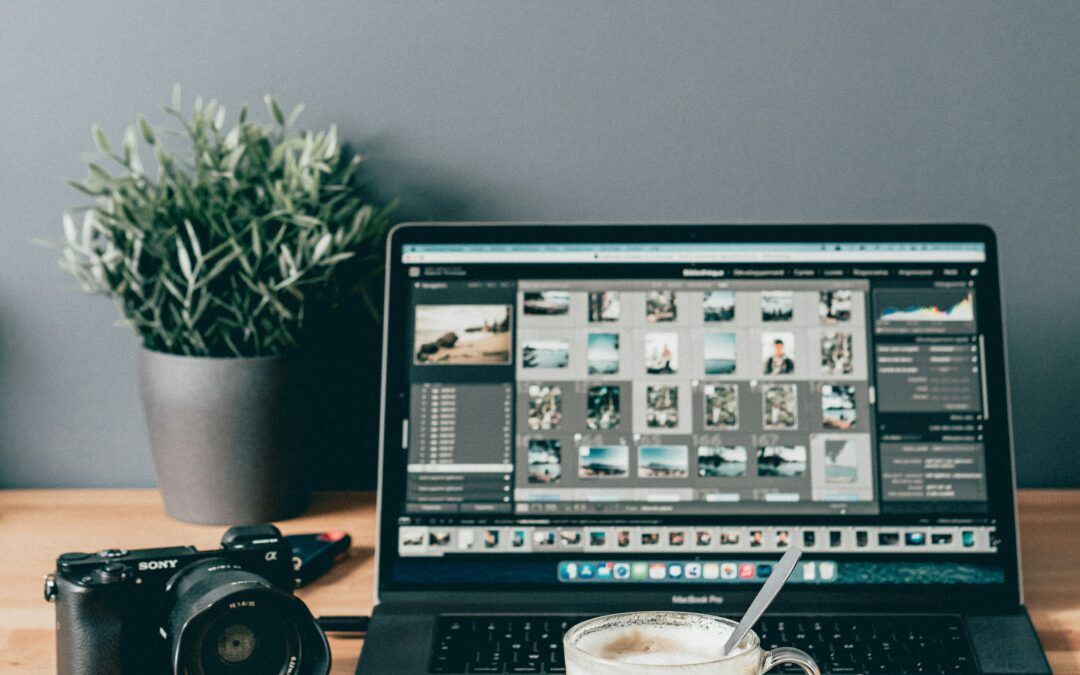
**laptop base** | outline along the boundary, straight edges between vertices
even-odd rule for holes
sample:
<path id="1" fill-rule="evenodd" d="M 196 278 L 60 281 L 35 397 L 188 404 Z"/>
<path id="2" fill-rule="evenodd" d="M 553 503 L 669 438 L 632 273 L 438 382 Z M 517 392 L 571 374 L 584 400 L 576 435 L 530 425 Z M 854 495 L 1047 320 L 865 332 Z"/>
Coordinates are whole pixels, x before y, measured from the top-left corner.
<path id="1" fill-rule="evenodd" d="M 824 673 L 904 673 L 908 672 L 1004 674 L 1011 673 L 1034 675 L 1051 672 L 1026 611 L 1014 614 L 960 617 L 956 615 L 870 614 L 779 615 L 765 618 L 757 628 L 766 647 L 785 645 L 805 649 L 816 657 Z M 357 672 L 361 675 L 404 673 L 562 673 L 561 633 L 588 615 L 576 614 L 497 614 L 453 612 L 437 615 L 380 607 L 373 618 Z"/>

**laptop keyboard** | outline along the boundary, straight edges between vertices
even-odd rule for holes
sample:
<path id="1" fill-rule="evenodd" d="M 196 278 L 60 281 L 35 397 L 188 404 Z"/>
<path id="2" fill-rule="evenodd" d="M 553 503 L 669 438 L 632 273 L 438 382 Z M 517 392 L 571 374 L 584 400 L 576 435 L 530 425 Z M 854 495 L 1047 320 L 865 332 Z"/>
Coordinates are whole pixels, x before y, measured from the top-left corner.
<path id="1" fill-rule="evenodd" d="M 960 619 L 948 616 L 876 617 L 869 615 L 812 619 L 797 617 L 771 617 L 763 619 L 755 628 L 766 650 L 783 645 L 801 648 L 815 658 L 824 673 L 848 674 L 867 673 L 976 673 L 973 655 Z M 493 617 L 445 615 L 438 617 L 434 650 L 429 668 L 429 673 L 564 673 L 562 637 L 569 628 L 588 617 L 580 616 Z M 802 673 L 801 668 L 786 666 L 770 672 Z"/>

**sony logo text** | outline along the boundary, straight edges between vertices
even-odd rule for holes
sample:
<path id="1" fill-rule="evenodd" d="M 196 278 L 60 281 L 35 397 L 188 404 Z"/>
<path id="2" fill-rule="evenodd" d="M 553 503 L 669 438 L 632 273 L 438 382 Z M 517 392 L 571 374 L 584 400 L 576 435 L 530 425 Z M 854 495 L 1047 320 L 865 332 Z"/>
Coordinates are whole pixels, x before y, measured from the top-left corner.
<path id="1" fill-rule="evenodd" d="M 148 571 L 168 569 L 174 569 L 178 562 L 177 558 L 170 560 L 146 561 L 137 563 L 139 571 Z"/>

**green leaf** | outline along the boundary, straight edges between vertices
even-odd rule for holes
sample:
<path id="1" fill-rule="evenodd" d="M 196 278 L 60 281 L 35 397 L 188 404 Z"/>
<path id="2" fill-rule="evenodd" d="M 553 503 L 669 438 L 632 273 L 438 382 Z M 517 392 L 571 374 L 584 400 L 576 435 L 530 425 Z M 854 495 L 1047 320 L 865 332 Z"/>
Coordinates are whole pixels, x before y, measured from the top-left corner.
<path id="1" fill-rule="evenodd" d="M 143 115 L 139 115 L 137 121 L 140 132 L 144 140 L 151 145 L 155 144 L 156 136 L 153 129 L 147 120 Z"/>
<path id="2" fill-rule="evenodd" d="M 63 216 L 63 226 L 66 243 L 76 243 L 78 239 L 76 227 L 74 221 L 69 213 L 65 213 Z"/>
<path id="3" fill-rule="evenodd" d="M 67 181 L 68 185 L 90 196 L 99 196 L 103 192 L 101 189 L 93 188 L 81 182 L 71 180 Z"/>
<path id="4" fill-rule="evenodd" d="M 172 96 L 172 108 L 177 111 L 179 111 L 181 107 L 182 100 L 181 95 L 181 87 L 179 83 L 175 83 L 173 87 Z"/>
<path id="5" fill-rule="evenodd" d="M 318 261 L 329 249 L 333 242 L 332 235 L 328 234 L 324 234 L 317 243 L 312 254 L 312 261 Z"/>
<path id="6" fill-rule="evenodd" d="M 289 127 L 293 126 L 296 121 L 302 113 L 306 107 L 302 104 L 298 104 L 291 111 L 289 116 L 286 121 L 285 126 Z"/>
<path id="7" fill-rule="evenodd" d="M 241 127 L 236 125 L 226 136 L 224 142 L 224 147 L 227 149 L 237 149 Z"/>
<path id="8" fill-rule="evenodd" d="M 182 240 L 177 236 L 177 253 L 180 269 L 184 277 L 190 282 L 193 278 L 193 272 L 190 258 Z"/>
<path id="9" fill-rule="evenodd" d="M 326 148 L 323 155 L 324 159 L 331 159 L 337 152 L 337 129 L 336 125 L 331 125 L 325 140 L 326 144 Z"/>
<path id="10" fill-rule="evenodd" d="M 343 261 L 351 258 L 355 256 L 355 253 L 351 252 L 342 252 L 331 256 L 323 260 L 320 264 L 324 266 L 332 266 Z"/>
<path id="11" fill-rule="evenodd" d="M 97 125 L 92 125 L 92 134 L 99 150 L 104 154 L 111 154 L 111 149 L 106 136 L 101 127 Z"/>
<path id="12" fill-rule="evenodd" d="M 262 243 L 260 235 L 260 229 L 258 223 L 252 223 L 252 244 L 251 246 L 253 254 L 258 258 L 262 256 Z"/>
<path id="13" fill-rule="evenodd" d="M 276 100 L 269 95 L 265 95 L 264 100 L 269 111 L 275 121 L 280 125 L 285 126 L 285 118 L 282 109 Z"/>
<path id="14" fill-rule="evenodd" d="M 191 245 L 193 254 L 198 262 L 202 261 L 203 257 L 198 238 L 189 219 L 185 219 L 184 223 Z"/>
<path id="15" fill-rule="evenodd" d="M 125 165 L 133 168 L 133 163 L 138 160 L 137 149 L 137 141 L 135 129 L 129 126 L 125 131 L 123 138 L 123 148 Z M 139 171 L 141 174 L 141 165 Z"/>

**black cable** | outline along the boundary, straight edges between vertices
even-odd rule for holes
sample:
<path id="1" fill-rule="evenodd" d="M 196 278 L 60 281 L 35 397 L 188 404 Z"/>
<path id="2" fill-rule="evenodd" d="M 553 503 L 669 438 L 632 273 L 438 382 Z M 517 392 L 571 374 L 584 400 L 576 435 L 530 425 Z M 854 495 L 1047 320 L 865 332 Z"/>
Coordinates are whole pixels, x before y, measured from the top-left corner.
<path id="1" fill-rule="evenodd" d="M 321 616 L 316 620 L 323 631 L 329 633 L 341 633 L 366 634 L 370 618 L 367 616 Z"/>

